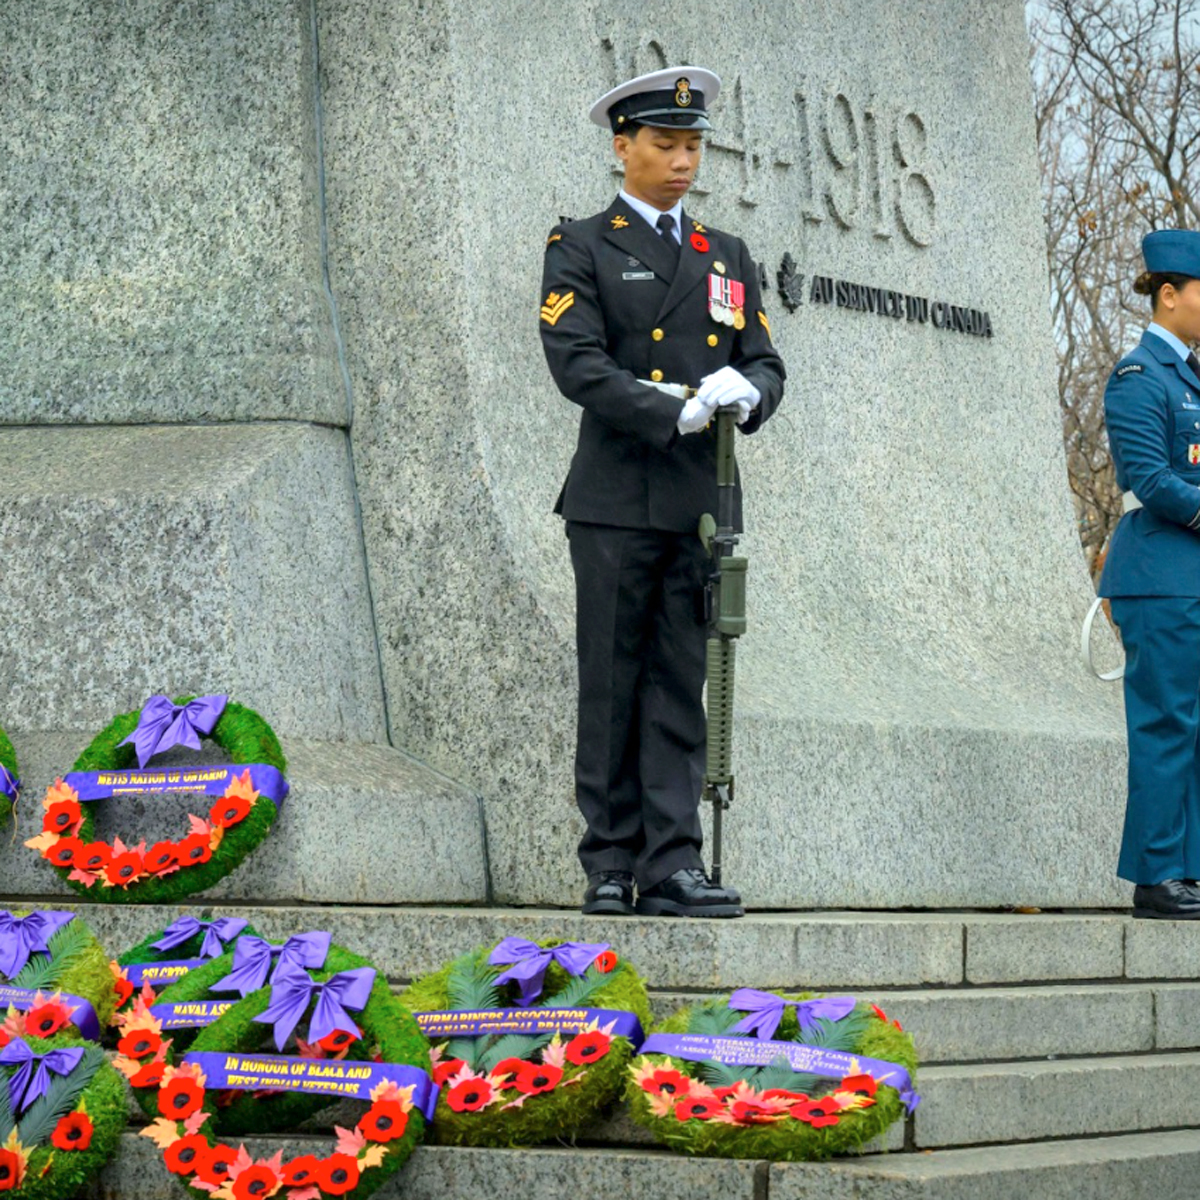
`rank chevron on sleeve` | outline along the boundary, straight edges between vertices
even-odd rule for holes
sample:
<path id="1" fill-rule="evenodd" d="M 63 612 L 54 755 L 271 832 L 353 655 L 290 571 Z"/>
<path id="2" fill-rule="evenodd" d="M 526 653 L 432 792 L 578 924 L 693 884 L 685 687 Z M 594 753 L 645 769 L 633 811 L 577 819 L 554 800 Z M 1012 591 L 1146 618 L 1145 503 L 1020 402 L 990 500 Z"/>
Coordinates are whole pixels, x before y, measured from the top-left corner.
<path id="1" fill-rule="evenodd" d="M 574 292 L 570 291 L 560 296 L 557 292 L 551 292 L 542 306 L 540 312 L 541 319 L 553 327 L 564 313 L 573 305 L 575 300 Z"/>

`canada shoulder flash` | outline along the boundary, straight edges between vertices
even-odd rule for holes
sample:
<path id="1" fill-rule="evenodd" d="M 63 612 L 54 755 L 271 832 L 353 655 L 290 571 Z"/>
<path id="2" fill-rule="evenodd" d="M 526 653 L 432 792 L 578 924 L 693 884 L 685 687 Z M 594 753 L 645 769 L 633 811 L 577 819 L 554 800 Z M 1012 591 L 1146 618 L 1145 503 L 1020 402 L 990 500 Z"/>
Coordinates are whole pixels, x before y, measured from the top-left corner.
<path id="1" fill-rule="evenodd" d="M 1132 372 L 1141 373 L 1145 370 L 1141 364 L 1131 363 L 1117 369 L 1116 374 L 1118 378 Z"/>

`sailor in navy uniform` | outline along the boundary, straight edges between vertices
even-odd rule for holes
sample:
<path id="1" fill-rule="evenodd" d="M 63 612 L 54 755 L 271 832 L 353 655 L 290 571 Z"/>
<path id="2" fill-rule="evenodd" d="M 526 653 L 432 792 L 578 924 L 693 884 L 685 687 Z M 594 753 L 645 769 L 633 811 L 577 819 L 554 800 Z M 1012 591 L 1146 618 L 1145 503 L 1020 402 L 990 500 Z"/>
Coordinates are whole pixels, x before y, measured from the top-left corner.
<path id="1" fill-rule="evenodd" d="M 1142 247 L 1147 269 L 1134 288 L 1153 297 L 1153 318 L 1138 347 L 1116 365 L 1105 392 L 1106 423 L 1118 482 L 1124 493 L 1124 514 L 1115 530 L 1101 580 L 1100 595 L 1108 597 L 1127 655 L 1124 682 L 1129 756 L 1127 809 L 1117 874 L 1135 884 L 1134 917 L 1200 918 L 1200 752 L 1200 364 L 1190 346 L 1200 340 L 1200 231 L 1157 231 L 1146 236 Z"/>
<path id="2" fill-rule="evenodd" d="M 704 770 L 705 716 L 702 702 L 706 634 L 701 605 L 708 558 L 697 533 L 700 515 L 717 510 L 714 411 L 737 405 L 742 433 L 755 433 L 779 404 L 786 372 L 772 341 L 754 264 L 743 241 L 692 218 L 682 208 L 701 156 L 707 112 L 721 85 L 715 74 L 694 66 L 645 74 L 607 93 L 591 108 L 591 119 L 613 133 L 613 149 L 625 167 L 624 187 L 605 212 L 554 227 L 546 242 L 540 327 L 549 369 L 562 394 L 582 408 L 578 444 L 556 508 L 565 519 L 576 585 L 579 686 L 576 799 L 588 825 L 578 853 L 588 880 L 583 912 L 626 914 L 635 911 L 646 914 L 741 916 L 741 898 L 734 889 L 714 886 L 703 871 L 699 806 Z"/>

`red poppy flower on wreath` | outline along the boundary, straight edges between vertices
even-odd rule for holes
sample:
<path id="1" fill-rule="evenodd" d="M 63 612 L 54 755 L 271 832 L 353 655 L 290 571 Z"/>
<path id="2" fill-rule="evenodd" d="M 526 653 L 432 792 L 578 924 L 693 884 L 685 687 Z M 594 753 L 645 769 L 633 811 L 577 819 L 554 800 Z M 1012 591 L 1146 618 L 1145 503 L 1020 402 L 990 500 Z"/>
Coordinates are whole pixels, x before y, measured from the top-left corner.
<path id="1" fill-rule="evenodd" d="M 60 839 L 55 844 L 44 851 L 43 856 L 53 865 L 59 867 L 67 867 L 76 866 L 85 847 L 83 842 L 77 837 L 69 836 Z"/>
<path id="2" fill-rule="evenodd" d="M 827 1096 L 817 1101 L 809 1101 L 792 1106 L 789 1111 L 792 1117 L 817 1129 L 838 1124 L 840 1107 L 832 1097 Z"/>
<path id="3" fill-rule="evenodd" d="M 230 1147 L 222 1144 L 218 1144 L 207 1148 L 196 1163 L 196 1175 L 201 1181 L 218 1187 L 229 1179 L 233 1162 L 237 1152 Z"/>
<path id="4" fill-rule="evenodd" d="M 71 799 L 54 802 L 46 811 L 43 820 L 43 831 L 63 835 L 76 832 L 83 819 L 79 803 Z"/>
<path id="5" fill-rule="evenodd" d="M 770 1089 L 763 1092 L 762 1097 L 765 1101 L 778 1100 L 786 1101 L 789 1105 L 807 1101 L 811 1098 L 805 1093 L 792 1091 L 785 1089 Z"/>
<path id="6" fill-rule="evenodd" d="M 722 1102 L 714 1098 L 698 1098 L 686 1097 L 676 1104 L 674 1111 L 676 1118 L 681 1122 L 694 1119 L 709 1120 L 720 1116 L 725 1111 Z"/>
<path id="7" fill-rule="evenodd" d="M 76 868 L 95 874 L 101 872 L 108 864 L 112 857 L 112 849 L 104 842 L 94 841 L 85 845 L 75 854 L 74 863 Z"/>
<path id="8" fill-rule="evenodd" d="M 473 1078 L 459 1083 L 452 1088 L 447 1096 L 447 1103 L 454 1112 L 474 1112 L 484 1107 L 494 1099 L 494 1089 L 487 1079 Z"/>
<path id="9" fill-rule="evenodd" d="M 612 1038 L 598 1030 L 575 1036 L 565 1047 L 565 1058 L 574 1065 L 583 1065 L 596 1061 L 608 1054 L 612 1044 Z"/>
<path id="10" fill-rule="evenodd" d="M 50 1037 L 71 1022 L 71 1012 L 65 1005 L 51 1001 L 28 1011 L 25 1017 L 25 1035 L 43 1038 Z"/>
<path id="11" fill-rule="evenodd" d="M 154 1030 L 143 1028 L 129 1033 L 122 1037 L 118 1043 L 118 1050 L 123 1054 L 135 1059 L 141 1059 L 154 1055 L 159 1049 L 162 1039 Z"/>
<path id="12" fill-rule="evenodd" d="M 710 249 L 708 240 L 702 235 L 698 233 L 692 233 L 689 238 L 692 247 L 699 253 L 706 253 Z"/>
<path id="13" fill-rule="evenodd" d="M 203 1085 L 194 1077 L 176 1074 L 165 1087 L 161 1088 L 157 1097 L 158 1111 L 166 1118 L 180 1121 L 191 1115 L 200 1109 L 203 1103 L 205 1094 Z"/>
<path id="14" fill-rule="evenodd" d="M 240 1172 L 233 1181 L 232 1191 L 235 1200 L 256 1200 L 273 1195 L 281 1186 L 281 1179 L 278 1173 L 270 1166 L 264 1163 L 257 1163 Z"/>
<path id="15" fill-rule="evenodd" d="M 735 1100 L 730 1109 L 730 1115 L 737 1124 L 758 1124 L 771 1123 L 785 1117 L 789 1111 L 785 1103 L 746 1096 Z"/>
<path id="16" fill-rule="evenodd" d="M 527 1095 L 536 1095 L 553 1090 L 562 1079 L 563 1073 L 561 1068 L 547 1064 L 524 1063 L 516 1078 L 516 1086 L 519 1091 Z"/>
<path id="17" fill-rule="evenodd" d="M 688 1077 L 675 1070 L 667 1068 L 660 1068 L 652 1072 L 647 1078 L 640 1080 L 640 1086 L 646 1091 L 656 1095 L 672 1095 L 680 1097 L 688 1095 L 690 1087 L 690 1081 Z"/>
<path id="18" fill-rule="evenodd" d="M 135 1074 L 130 1077 L 130 1086 L 136 1088 L 155 1086 L 161 1083 L 165 1071 L 166 1063 L 159 1061 L 147 1063 Z"/>
<path id="19" fill-rule="evenodd" d="M 530 1064 L 527 1060 L 509 1057 L 500 1061 L 490 1074 L 490 1079 L 494 1082 L 499 1081 L 498 1085 L 501 1089 L 516 1088 L 516 1080 L 521 1071 Z"/>
<path id="20" fill-rule="evenodd" d="M 319 1162 L 318 1187 L 331 1195 L 343 1195 L 355 1188 L 359 1182 L 360 1172 L 357 1160 L 346 1154 L 336 1153 Z"/>
<path id="21" fill-rule="evenodd" d="M 594 961 L 595 970 L 602 974 L 607 974 L 612 972 L 618 964 L 619 960 L 615 952 L 611 950 L 605 950 L 598 955 Z"/>
<path id="22" fill-rule="evenodd" d="M 322 1163 L 313 1155 L 302 1155 L 284 1165 L 282 1180 L 285 1187 L 303 1187 L 317 1184 Z"/>
<path id="23" fill-rule="evenodd" d="M 161 841 L 154 844 L 143 858 L 143 865 L 148 874 L 157 875 L 179 861 L 179 848 L 173 841 Z"/>
<path id="24" fill-rule="evenodd" d="M 877 1093 L 878 1083 L 870 1074 L 860 1074 L 847 1077 L 842 1080 L 838 1090 L 857 1094 L 868 1097 L 875 1097 Z"/>
<path id="25" fill-rule="evenodd" d="M 208 1142 L 203 1135 L 195 1134 L 181 1138 L 168 1147 L 164 1157 L 167 1168 L 170 1172 L 181 1176 L 191 1174 L 195 1169 L 198 1161 L 208 1150 Z"/>
<path id="26" fill-rule="evenodd" d="M 118 886 L 126 888 L 144 873 L 142 855 L 135 850 L 114 855 L 104 869 L 103 874 L 110 886 Z"/>
<path id="27" fill-rule="evenodd" d="M 314 1043 L 321 1049 L 329 1053 L 334 1054 L 345 1050 L 363 1035 L 360 1029 L 357 1037 L 343 1030 L 336 1030 Z"/>
<path id="28" fill-rule="evenodd" d="M 249 813 L 252 806 L 251 802 L 240 796 L 231 796 L 219 800 L 211 807 L 209 815 L 214 826 L 228 828 L 242 821 Z"/>
<path id="29" fill-rule="evenodd" d="M 24 1158 L 10 1150 L 0 1148 L 0 1192 L 13 1191 L 20 1187 L 24 1176 L 25 1164 Z"/>
<path id="30" fill-rule="evenodd" d="M 193 833 L 178 844 L 178 858 L 181 866 L 194 866 L 209 861 L 212 852 L 209 833 Z"/>
<path id="31" fill-rule="evenodd" d="M 121 1008 L 133 995 L 135 989 L 132 983 L 127 977 L 121 967 L 114 961 L 110 961 L 109 965 L 113 975 L 113 983 L 116 1000 L 116 1008 Z"/>
<path id="32" fill-rule="evenodd" d="M 85 1112 L 74 1112 L 60 1118 L 51 1137 L 51 1143 L 57 1148 L 64 1151 L 79 1151 L 86 1150 L 90 1144 L 93 1132 L 93 1124 Z"/>
<path id="33" fill-rule="evenodd" d="M 465 1064 L 463 1060 L 455 1058 L 434 1064 L 431 1073 L 434 1082 L 441 1086 L 458 1073 Z M 523 1060 L 505 1060 L 505 1062 L 519 1062 Z M 495 1069 L 497 1074 L 500 1070 L 502 1064 Z"/>
<path id="34" fill-rule="evenodd" d="M 369 1142 L 386 1143 L 403 1136 L 408 1122 L 408 1114 L 397 1101 L 377 1101 L 360 1120 L 357 1126 Z"/>

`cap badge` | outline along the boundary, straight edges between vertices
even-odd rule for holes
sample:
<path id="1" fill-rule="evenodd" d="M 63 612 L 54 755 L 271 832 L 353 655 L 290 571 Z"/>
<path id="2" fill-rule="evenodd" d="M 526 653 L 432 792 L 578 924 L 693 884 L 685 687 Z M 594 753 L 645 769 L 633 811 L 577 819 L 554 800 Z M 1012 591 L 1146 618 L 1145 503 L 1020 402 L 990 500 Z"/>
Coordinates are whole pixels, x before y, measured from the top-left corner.
<path id="1" fill-rule="evenodd" d="M 691 105 L 692 101 L 692 95 L 690 89 L 690 82 L 688 78 L 684 77 L 680 77 L 676 82 L 676 89 L 675 102 L 678 107 L 687 107 Z"/>
<path id="2" fill-rule="evenodd" d="M 612 229 L 622 229 L 628 227 L 629 221 L 622 215 L 617 213 L 611 220 Z"/>
<path id="3" fill-rule="evenodd" d="M 706 233 L 707 231 L 706 227 L 698 221 L 693 219 L 692 223 L 694 230 L 698 233 Z"/>

